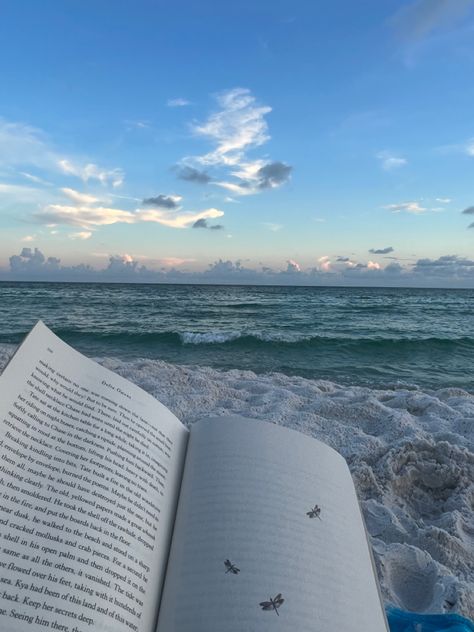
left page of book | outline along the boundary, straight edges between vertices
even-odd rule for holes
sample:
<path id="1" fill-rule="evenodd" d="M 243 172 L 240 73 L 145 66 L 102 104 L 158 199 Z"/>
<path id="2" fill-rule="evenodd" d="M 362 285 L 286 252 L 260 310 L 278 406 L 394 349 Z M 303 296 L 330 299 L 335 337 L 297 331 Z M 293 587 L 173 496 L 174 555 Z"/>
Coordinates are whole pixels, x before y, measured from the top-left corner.
<path id="1" fill-rule="evenodd" d="M 35 326 L 0 377 L 0 630 L 15 632 L 54 630 L 58 632 L 151 632 L 154 628 L 169 549 L 189 432 L 169 410 L 141 389 L 82 355 L 63 342 L 41 322 Z"/>

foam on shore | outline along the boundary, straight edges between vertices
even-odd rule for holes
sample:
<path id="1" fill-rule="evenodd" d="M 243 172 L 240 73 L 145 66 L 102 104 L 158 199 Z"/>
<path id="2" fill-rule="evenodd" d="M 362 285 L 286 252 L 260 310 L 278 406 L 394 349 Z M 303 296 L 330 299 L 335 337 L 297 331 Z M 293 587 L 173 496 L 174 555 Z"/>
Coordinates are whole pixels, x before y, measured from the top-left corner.
<path id="1" fill-rule="evenodd" d="M 234 414 L 270 421 L 293 428 L 324 441 L 343 454 L 351 468 L 371 538 L 384 600 L 401 608 L 421 612 L 456 612 L 474 619 L 474 395 L 455 387 L 433 391 L 395 387 L 387 390 L 340 386 L 331 382 L 274 374 L 257 375 L 249 371 L 220 371 L 206 367 L 183 367 L 155 360 L 124 361 L 106 357 L 99 362 L 145 389 L 169 408 L 186 424 L 211 416 Z M 14 347 L 0 344 L 0 371 Z"/>

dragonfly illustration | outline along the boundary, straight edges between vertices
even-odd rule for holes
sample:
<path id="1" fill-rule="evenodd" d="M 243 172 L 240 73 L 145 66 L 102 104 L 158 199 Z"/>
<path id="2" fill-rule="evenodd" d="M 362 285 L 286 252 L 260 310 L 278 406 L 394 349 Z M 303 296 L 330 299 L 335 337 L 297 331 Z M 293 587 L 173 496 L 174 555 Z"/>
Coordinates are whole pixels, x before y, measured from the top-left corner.
<path id="1" fill-rule="evenodd" d="M 284 600 L 281 593 L 278 593 L 274 598 L 270 598 L 269 601 L 264 601 L 259 604 L 262 608 L 262 610 L 274 610 L 279 617 L 278 608 L 283 604 Z"/>
<path id="2" fill-rule="evenodd" d="M 316 504 L 311 510 L 306 513 L 307 517 L 308 515 L 310 519 L 318 517 L 321 521 L 320 512 L 321 514 L 321 508 Z"/>
<path id="3" fill-rule="evenodd" d="M 236 567 L 236 565 L 232 563 L 229 559 L 224 560 L 224 564 L 227 570 L 225 572 L 226 574 L 230 572 L 234 574 L 238 574 L 240 571 L 240 569 Z"/>

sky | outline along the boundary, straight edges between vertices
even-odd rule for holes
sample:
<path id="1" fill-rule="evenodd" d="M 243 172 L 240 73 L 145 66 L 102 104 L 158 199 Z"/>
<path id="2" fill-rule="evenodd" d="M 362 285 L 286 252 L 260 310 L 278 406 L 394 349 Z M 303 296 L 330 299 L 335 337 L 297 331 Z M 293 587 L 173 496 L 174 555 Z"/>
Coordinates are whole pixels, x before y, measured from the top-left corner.
<path id="1" fill-rule="evenodd" d="M 2 0 L 0 24 L 0 279 L 255 283 L 474 287 L 474 0 L 239 0 L 233 3 L 186 0 L 63 0 Z"/>

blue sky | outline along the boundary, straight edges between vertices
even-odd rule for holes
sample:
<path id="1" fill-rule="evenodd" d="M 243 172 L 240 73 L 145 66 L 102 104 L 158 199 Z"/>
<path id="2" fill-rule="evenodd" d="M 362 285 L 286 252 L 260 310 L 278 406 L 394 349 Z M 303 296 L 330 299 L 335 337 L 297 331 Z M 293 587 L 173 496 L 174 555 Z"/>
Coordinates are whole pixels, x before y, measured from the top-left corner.
<path id="1" fill-rule="evenodd" d="M 236 2 L 147 1 L 125 2 L 3 0 L 0 24 L 0 278 L 167 280 L 391 285 L 474 286 L 474 142 L 474 0 Z"/>

